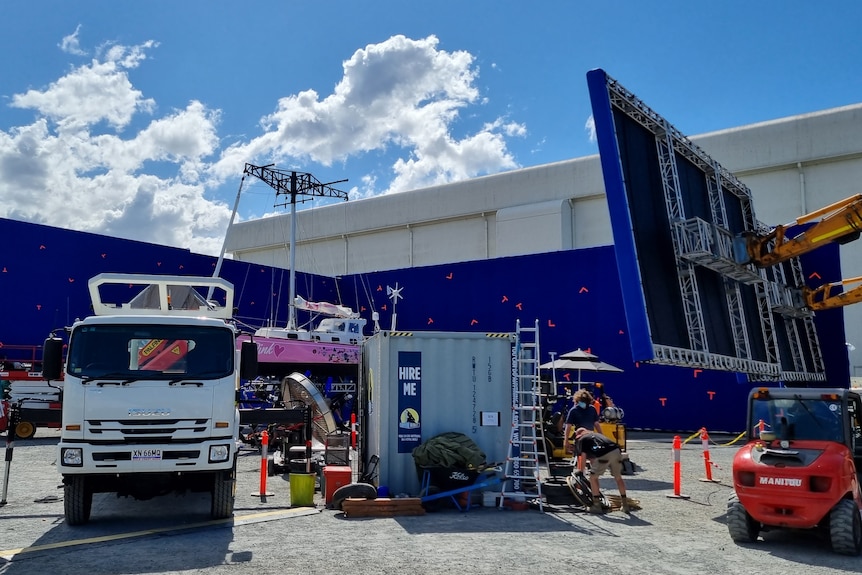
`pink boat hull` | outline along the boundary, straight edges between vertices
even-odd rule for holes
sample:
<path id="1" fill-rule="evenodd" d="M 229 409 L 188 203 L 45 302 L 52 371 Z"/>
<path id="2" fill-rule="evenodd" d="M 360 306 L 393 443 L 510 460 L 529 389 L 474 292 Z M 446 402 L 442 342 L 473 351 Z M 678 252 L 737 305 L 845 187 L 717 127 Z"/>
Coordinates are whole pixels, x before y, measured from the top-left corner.
<path id="1" fill-rule="evenodd" d="M 262 363 L 341 364 L 360 364 L 360 347 L 354 344 L 293 340 L 259 337 L 254 337 L 254 341 L 258 344 L 258 361 Z M 243 341 L 250 340 L 249 336 L 242 335 L 237 338 L 238 349 Z"/>

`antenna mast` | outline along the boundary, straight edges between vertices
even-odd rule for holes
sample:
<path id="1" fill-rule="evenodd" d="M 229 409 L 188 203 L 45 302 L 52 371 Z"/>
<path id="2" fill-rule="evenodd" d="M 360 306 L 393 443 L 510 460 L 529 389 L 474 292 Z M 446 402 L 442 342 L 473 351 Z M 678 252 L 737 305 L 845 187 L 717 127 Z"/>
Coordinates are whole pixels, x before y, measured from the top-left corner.
<path id="1" fill-rule="evenodd" d="M 322 184 L 311 173 L 273 169 L 274 164 L 259 166 L 247 163 L 244 169 L 243 176 L 250 175 L 258 178 L 273 188 L 276 192 L 276 200 L 275 207 L 282 207 L 289 204 L 291 208 L 291 225 L 289 275 L 289 310 L 287 330 L 297 330 L 296 320 L 295 297 L 296 214 L 296 204 L 311 200 L 315 197 L 328 197 L 348 200 L 347 192 L 336 189 L 331 185 L 349 181 L 345 179 Z M 280 202 L 279 196 L 285 196 Z"/>

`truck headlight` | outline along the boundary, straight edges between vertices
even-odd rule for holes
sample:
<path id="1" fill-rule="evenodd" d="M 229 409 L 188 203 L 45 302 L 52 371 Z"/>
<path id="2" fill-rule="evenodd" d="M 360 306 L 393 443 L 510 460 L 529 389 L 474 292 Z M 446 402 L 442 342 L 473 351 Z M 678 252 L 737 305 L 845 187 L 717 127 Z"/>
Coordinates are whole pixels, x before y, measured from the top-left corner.
<path id="1" fill-rule="evenodd" d="M 228 460 L 230 453 L 230 445 L 212 445 L 209 449 L 209 462 L 211 463 L 220 462 Z"/>
<path id="2" fill-rule="evenodd" d="M 61 454 L 62 465 L 80 467 L 83 465 L 83 461 L 82 448 L 63 448 Z"/>

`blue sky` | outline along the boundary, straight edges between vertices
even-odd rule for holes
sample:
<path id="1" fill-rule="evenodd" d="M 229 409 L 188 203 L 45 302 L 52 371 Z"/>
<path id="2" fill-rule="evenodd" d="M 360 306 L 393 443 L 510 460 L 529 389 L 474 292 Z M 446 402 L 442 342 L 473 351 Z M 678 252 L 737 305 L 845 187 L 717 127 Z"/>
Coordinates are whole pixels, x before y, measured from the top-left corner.
<path id="1" fill-rule="evenodd" d="M 688 136 L 861 102 L 862 2 L 785 0 L 694 2 L 689 0 L 577 2 L 573 1 L 290 1 L 157 0 L 142 2 L 32 0 L 0 3 L 0 216 L 193 249 L 200 253 L 218 254 L 246 161 L 309 172 L 324 182 L 347 179 L 340 187 L 354 200 L 598 153 L 587 126 L 591 114 L 585 72 L 600 66 Z M 273 211 L 274 195 L 263 183 L 247 182 L 242 191 L 239 218 L 257 218 Z"/>

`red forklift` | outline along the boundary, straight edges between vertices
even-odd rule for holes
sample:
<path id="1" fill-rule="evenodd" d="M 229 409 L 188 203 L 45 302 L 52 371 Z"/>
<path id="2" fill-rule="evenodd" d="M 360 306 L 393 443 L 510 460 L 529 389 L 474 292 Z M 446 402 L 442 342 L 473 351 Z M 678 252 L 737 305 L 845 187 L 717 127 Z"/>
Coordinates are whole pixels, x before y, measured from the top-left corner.
<path id="1" fill-rule="evenodd" d="M 730 537 L 737 542 L 755 542 L 761 531 L 777 528 L 808 529 L 817 530 L 828 537 L 834 552 L 857 556 L 862 550 L 862 498 L 857 470 L 862 462 L 862 400 L 858 391 L 839 388 L 762 388 L 754 388 L 748 398 L 748 441 L 735 455 L 733 465 L 734 493 L 729 497 L 726 516 Z"/>

